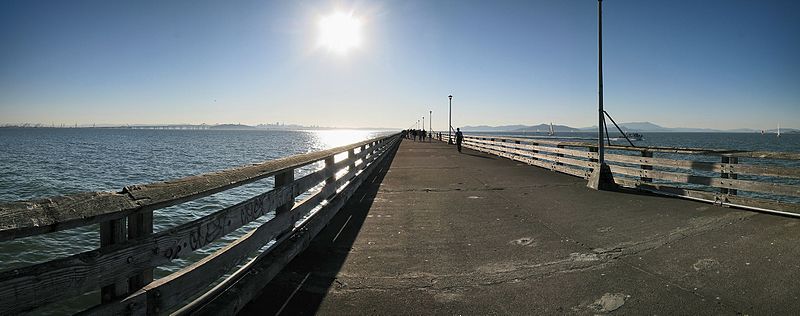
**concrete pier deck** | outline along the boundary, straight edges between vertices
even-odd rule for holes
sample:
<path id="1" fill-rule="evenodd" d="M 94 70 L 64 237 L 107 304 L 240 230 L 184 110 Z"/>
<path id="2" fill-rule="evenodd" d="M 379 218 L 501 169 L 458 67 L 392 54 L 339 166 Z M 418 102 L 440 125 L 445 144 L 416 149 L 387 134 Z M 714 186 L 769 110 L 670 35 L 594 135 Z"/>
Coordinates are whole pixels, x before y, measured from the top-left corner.
<path id="1" fill-rule="evenodd" d="M 800 314 L 800 220 L 732 209 L 686 200 L 634 193 L 593 191 L 585 187 L 585 180 L 465 149 L 463 155 L 442 142 L 422 143 L 404 140 L 392 159 L 363 186 L 303 254 L 299 255 L 242 313 L 266 315 L 324 314 L 343 315 L 388 314 L 509 315 L 598 314 L 608 313 L 629 315 L 772 314 Z"/>

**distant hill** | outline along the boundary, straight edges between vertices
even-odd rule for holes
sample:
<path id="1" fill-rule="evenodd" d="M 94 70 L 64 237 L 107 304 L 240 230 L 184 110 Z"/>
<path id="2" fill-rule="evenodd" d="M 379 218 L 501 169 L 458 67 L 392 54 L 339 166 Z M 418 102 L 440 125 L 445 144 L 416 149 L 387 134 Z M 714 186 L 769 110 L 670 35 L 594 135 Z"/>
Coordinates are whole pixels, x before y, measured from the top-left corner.
<path id="1" fill-rule="evenodd" d="M 620 126 L 623 130 L 637 131 L 656 132 L 665 132 L 670 130 L 670 129 L 648 122 L 631 122 L 627 123 L 621 123 Z"/>
<path id="2" fill-rule="evenodd" d="M 621 129 L 626 132 L 724 132 L 747 133 L 757 133 L 761 131 L 747 128 L 741 128 L 728 130 L 724 130 L 704 128 L 677 128 L 665 127 L 649 122 L 628 122 L 619 124 Z M 549 124 L 529 125 L 515 125 L 489 126 L 488 125 L 470 126 L 465 126 L 460 129 L 466 132 L 547 132 L 549 129 Z M 570 132 L 596 132 L 597 126 L 578 128 L 562 125 L 554 125 L 554 129 L 557 133 Z M 800 130 L 789 128 L 782 128 L 781 133 L 798 133 Z M 610 121 L 609 123 L 608 130 L 610 134 L 617 133 L 616 128 Z M 768 129 L 764 132 L 771 133 L 775 133 L 777 129 Z"/>
<path id="3" fill-rule="evenodd" d="M 256 129 L 255 127 L 247 125 L 239 124 L 217 124 L 219 125 L 214 125 L 209 127 L 209 129 L 224 130 L 249 130 Z"/>
<path id="4" fill-rule="evenodd" d="M 728 130 L 724 130 L 705 128 L 675 128 L 665 127 L 649 122 L 627 122 L 625 123 L 619 123 L 620 127 L 623 131 L 640 132 L 727 132 L 750 133 L 760 132 L 755 130 L 746 128 L 741 128 Z M 594 131 L 598 128 L 595 126 L 590 127 L 581 128 L 582 131 Z M 608 122 L 609 126 L 608 127 L 610 133 L 617 130 L 616 129 L 611 122 Z"/>
<path id="5" fill-rule="evenodd" d="M 620 123 L 619 125 L 621 129 L 625 131 L 640 132 L 669 132 L 674 130 L 672 129 L 663 127 L 653 123 L 647 122 L 630 122 L 626 123 Z M 612 122 L 607 122 L 608 126 L 609 132 L 616 131 L 616 127 L 614 126 Z M 588 127 L 582 128 L 579 130 L 586 131 L 595 131 L 597 128 L 597 126 Z"/>
<path id="6" fill-rule="evenodd" d="M 513 130 L 513 132 L 547 132 L 550 128 L 550 124 L 540 124 L 533 126 L 527 126 Z M 555 132 L 576 132 L 580 131 L 579 129 L 563 125 L 555 125 L 554 123 L 553 128 Z"/>
<path id="7" fill-rule="evenodd" d="M 477 132 L 507 132 L 526 127 L 525 125 L 510 125 L 496 126 L 481 125 L 477 126 L 465 126 L 460 129 L 464 131 Z"/>
<path id="8" fill-rule="evenodd" d="M 477 126 L 465 126 L 461 128 L 462 131 L 469 132 L 537 132 L 535 131 L 543 132 L 547 132 L 550 127 L 549 123 L 529 126 L 527 125 L 514 125 L 492 126 L 483 125 Z M 553 127 L 556 132 L 576 132 L 581 130 L 575 128 L 563 125 L 555 125 L 554 123 Z"/>

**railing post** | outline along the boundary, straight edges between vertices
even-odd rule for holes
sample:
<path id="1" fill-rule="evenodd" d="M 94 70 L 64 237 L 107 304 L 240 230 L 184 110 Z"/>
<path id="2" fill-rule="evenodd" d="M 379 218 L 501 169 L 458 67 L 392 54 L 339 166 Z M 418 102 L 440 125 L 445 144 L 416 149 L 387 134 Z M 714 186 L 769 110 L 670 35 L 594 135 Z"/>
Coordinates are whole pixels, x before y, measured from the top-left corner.
<path id="1" fill-rule="evenodd" d="M 330 177 L 325 179 L 325 186 L 323 189 L 324 192 L 329 192 L 331 196 L 332 195 L 336 193 L 336 189 L 338 188 L 333 187 L 329 187 L 335 185 L 336 179 L 335 171 L 334 174 Z M 333 156 L 330 156 L 324 159 L 324 168 L 327 169 L 333 168 L 335 161 Z M 370 146 L 370 152 L 374 147 L 375 146 Z"/>
<path id="2" fill-rule="evenodd" d="M 653 152 L 645 150 L 641 151 L 641 156 L 644 158 L 652 158 L 653 156 Z M 641 170 L 653 170 L 653 166 L 651 165 L 640 165 Z M 651 182 L 654 180 L 650 177 L 640 177 L 640 181 L 643 182 Z"/>
<path id="3" fill-rule="evenodd" d="M 559 157 L 564 157 L 564 154 L 558 153 L 556 153 L 556 156 Z M 559 148 L 563 148 L 562 149 L 566 147 L 563 145 L 558 145 L 555 147 Z M 563 163 L 557 161 L 556 164 L 557 165 L 563 165 Z"/>
<path id="4" fill-rule="evenodd" d="M 146 211 L 144 212 L 139 212 L 128 216 L 127 221 L 128 231 L 127 229 L 128 239 L 135 239 L 144 237 L 153 234 L 153 211 Z M 153 281 L 153 269 L 149 268 L 141 271 L 141 273 L 129 279 L 129 292 L 132 293 L 138 290 Z"/>
<path id="5" fill-rule="evenodd" d="M 274 175 L 274 188 L 276 189 L 284 187 L 290 185 L 294 180 L 294 169 L 288 169 Z M 289 202 L 280 206 L 276 207 L 276 216 L 283 213 L 289 212 L 294 206 L 294 193 L 292 193 L 292 197 Z M 277 236 L 276 239 L 279 239 L 291 231 L 294 225 L 293 221 L 290 226 L 284 231 Z"/>
<path id="6" fill-rule="evenodd" d="M 589 148 L 588 146 L 589 152 L 596 153 L 598 152 L 598 147 L 590 146 Z M 589 158 L 589 161 L 595 164 L 596 165 L 598 165 L 598 161 L 600 161 L 596 158 Z M 594 170 L 596 168 L 589 168 L 589 173 L 591 174 Z"/>
<path id="7" fill-rule="evenodd" d="M 354 148 L 352 148 L 348 150 L 348 154 L 347 159 L 351 160 L 351 161 L 348 165 L 348 171 L 356 170 L 355 169 L 355 158 L 354 160 L 355 155 Z"/>
<path id="8" fill-rule="evenodd" d="M 126 218 L 107 221 L 100 224 L 100 240 L 101 248 L 121 243 L 127 240 Z M 124 280 L 116 283 L 104 286 L 101 289 L 101 302 L 105 303 L 110 302 L 116 299 L 124 296 L 127 292 L 129 287 L 128 280 Z"/>
<path id="9" fill-rule="evenodd" d="M 730 171 L 721 173 L 721 178 L 726 179 L 738 179 L 738 174 L 731 172 L 733 168 L 729 165 L 736 164 L 738 163 L 738 157 L 734 157 L 722 156 L 722 163 L 729 164 L 723 167 L 723 171 Z M 721 193 L 731 195 L 737 195 L 737 189 L 720 188 Z"/>
<path id="10" fill-rule="evenodd" d="M 532 148 L 532 153 L 534 154 L 532 158 L 533 161 L 537 160 L 539 159 L 535 156 L 539 153 L 539 151 L 535 149 L 538 145 L 538 143 L 532 142 L 531 144 L 534 148 L 533 150 Z"/>

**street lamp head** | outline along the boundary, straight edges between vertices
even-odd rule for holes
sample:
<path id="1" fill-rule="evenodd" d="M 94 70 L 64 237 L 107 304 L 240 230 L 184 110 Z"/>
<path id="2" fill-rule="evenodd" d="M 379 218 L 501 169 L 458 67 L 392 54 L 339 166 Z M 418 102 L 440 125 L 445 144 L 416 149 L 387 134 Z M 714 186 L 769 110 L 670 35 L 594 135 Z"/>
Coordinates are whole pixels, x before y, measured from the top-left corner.
<path id="1" fill-rule="evenodd" d="M 451 99 L 454 97 L 451 95 L 449 95 L 448 98 Z"/>

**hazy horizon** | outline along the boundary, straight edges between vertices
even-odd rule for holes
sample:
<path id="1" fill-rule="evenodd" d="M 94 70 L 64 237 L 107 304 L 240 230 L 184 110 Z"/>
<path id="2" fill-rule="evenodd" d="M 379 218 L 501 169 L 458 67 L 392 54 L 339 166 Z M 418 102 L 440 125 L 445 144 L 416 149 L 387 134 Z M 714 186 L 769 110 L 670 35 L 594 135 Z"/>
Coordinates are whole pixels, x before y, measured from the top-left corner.
<path id="1" fill-rule="evenodd" d="M 20 127 L 41 128 L 60 127 L 67 128 L 78 127 L 82 128 L 93 127 L 107 128 L 124 127 L 172 126 L 200 126 L 205 125 L 210 126 L 241 125 L 256 128 L 260 126 L 279 127 L 278 129 L 338 129 L 345 130 L 349 129 L 360 130 L 399 130 L 413 128 L 415 126 L 402 128 L 398 127 L 390 127 L 368 126 L 363 127 L 343 126 L 330 126 L 306 125 L 288 122 L 280 122 L 249 124 L 237 123 L 212 123 L 214 124 L 202 123 L 197 124 L 189 123 L 131 123 L 119 124 L 89 123 L 57 124 L 53 123 L 49 124 L 24 122 L 19 122 L 15 123 L 0 123 L 0 127 Z M 690 126 L 667 126 L 652 122 L 618 122 L 619 126 L 631 124 L 653 124 L 661 128 L 668 129 L 692 129 L 696 130 L 707 129 L 711 131 L 726 132 L 749 131 L 772 131 L 776 130 L 778 126 L 763 129 L 743 128 L 713 129 L 704 127 Z M 462 128 L 488 127 L 523 126 L 529 127 L 543 125 L 551 123 L 557 126 L 563 126 L 582 130 L 597 127 L 597 125 L 587 126 L 572 126 L 555 122 L 544 122 L 540 123 L 527 123 L 492 125 L 483 124 L 456 126 Z M 780 126 L 785 130 L 800 130 L 800 128 L 789 126 Z M 666 132 L 677 132 L 675 131 L 663 131 Z"/>
<path id="2" fill-rule="evenodd" d="M 453 126 L 536 124 L 546 121 L 576 127 L 597 126 L 597 1 L 530 1 L 491 3 L 452 1 L 309 1 L 220 3 L 208 1 L 138 2 L 73 1 L 67 2 L 3 1 L 0 10 L 0 124 L 40 123 L 44 125 L 215 124 L 262 124 L 280 122 L 310 126 L 353 128 L 409 128 L 425 115 L 426 129 L 430 124 L 429 111 L 433 111 L 433 130 L 447 129 L 448 93 L 453 95 Z M 800 17 L 800 3 L 793 1 L 735 1 L 671 2 L 616 0 L 603 2 L 605 106 L 617 122 L 652 122 L 661 126 L 728 129 L 800 128 Z M 326 37 L 326 33 L 343 29 L 357 33 L 354 38 Z M 331 24 L 331 17 L 348 16 L 354 24 Z"/>

